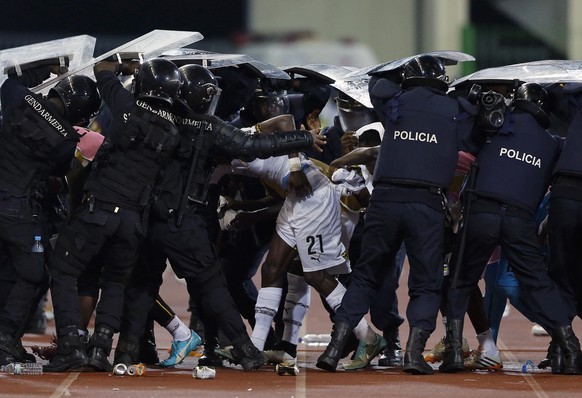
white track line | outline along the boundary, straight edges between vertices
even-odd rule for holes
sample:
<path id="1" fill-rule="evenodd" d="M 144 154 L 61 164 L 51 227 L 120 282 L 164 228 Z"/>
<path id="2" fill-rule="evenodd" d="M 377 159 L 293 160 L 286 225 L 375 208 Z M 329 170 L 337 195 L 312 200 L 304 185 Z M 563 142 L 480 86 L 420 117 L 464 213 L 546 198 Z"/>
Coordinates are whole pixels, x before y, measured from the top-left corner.
<path id="1" fill-rule="evenodd" d="M 530 373 L 521 374 L 532 389 L 536 396 L 540 398 L 549 398 L 549 397 L 535 379 Z M 502 350 L 504 355 L 512 362 L 518 362 L 517 358 L 508 348 L 499 337 L 497 341 L 497 346 Z"/>
<path id="2" fill-rule="evenodd" d="M 72 372 L 61 383 L 50 396 L 49 398 L 59 398 L 63 396 L 67 391 L 69 387 L 77 378 L 79 376 L 80 372 Z"/>

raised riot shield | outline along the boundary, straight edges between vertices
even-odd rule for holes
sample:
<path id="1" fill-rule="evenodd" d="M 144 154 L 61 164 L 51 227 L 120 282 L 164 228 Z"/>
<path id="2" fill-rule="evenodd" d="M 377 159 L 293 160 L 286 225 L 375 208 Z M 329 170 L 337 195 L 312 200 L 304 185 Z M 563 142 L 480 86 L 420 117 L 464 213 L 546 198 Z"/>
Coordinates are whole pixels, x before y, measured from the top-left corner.
<path id="1" fill-rule="evenodd" d="M 285 67 L 283 70 L 288 73 L 294 75 L 296 74 L 304 76 L 308 78 L 313 78 L 319 80 L 323 83 L 331 84 L 342 78 L 353 70 L 347 67 L 330 64 L 309 64 L 305 65 Z"/>
<path id="2" fill-rule="evenodd" d="M 366 75 L 361 75 L 348 78 L 340 79 L 331 84 L 331 86 L 342 92 L 346 94 L 357 101 L 363 105 L 367 108 L 372 109 L 373 107 L 370 99 L 368 87 L 370 81 L 370 77 Z"/>
<path id="3" fill-rule="evenodd" d="M 8 49 L 0 51 L 0 86 L 7 78 L 9 73 L 21 74 L 23 70 L 44 64 L 60 64 L 64 72 L 68 70 L 75 69 L 92 59 L 96 41 L 94 37 L 86 35 L 75 36 L 22 46 Z"/>
<path id="4" fill-rule="evenodd" d="M 119 56 L 124 59 L 137 57 L 140 59 L 145 60 L 159 56 L 168 50 L 183 47 L 202 40 L 203 36 L 199 32 L 187 31 L 154 30 L 150 32 L 126 43 L 87 62 L 75 69 L 69 67 L 69 72 L 60 75 L 52 79 L 46 81 L 33 89 L 36 92 L 41 92 L 51 87 L 63 79 L 71 75 L 77 74 L 81 74 L 94 77 L 93 70 L 93 64 L 109 58 Z"/>
<path id="5" fill-rule="evenodd" d="M 578 60 L 541 60 L 484 69 L 473 73 L 455 80 L 449 85 L 453 87 L 470 86 L 477 83 L 484 84 L 513 84 L 517 80 L 521 83 L 529 83 L 550 84 L 555 83 L 582 82 L 582 61 Z"/>
<path id="6" fill-rule="evenodd" d="M 220 73 L 217 69 L 229 67 L 239 67 L 248 70 L 258 78 L 266 78 L 286 80 L 291 80 L 290 76 L 281 69 L 273 65 L 256 60 L 250 56 L 245 54 L 228 54 L 211 52 L 184 48 L 165 52 L 162 56 L 180 66 L 190 64 L 198 64 L 208 68 L 214 73 L 220 75 Z"/>
<path id="7" fill-rule="evenodd" d="M 442 59 L 446 65 L 455 65 L 459 62 L 474 61 L 474 57 L 468 54 L 459 51 L 444 50 L 440 51 L 435 51 L 417 54 L 415 55 L 363 68 L 356 70 L 345 76 L 347 78 L 363 75 L 371 75 L 389 72 L 397 69 L 404 65 L 409 61 L 419 56 L 433 56 Z"/>

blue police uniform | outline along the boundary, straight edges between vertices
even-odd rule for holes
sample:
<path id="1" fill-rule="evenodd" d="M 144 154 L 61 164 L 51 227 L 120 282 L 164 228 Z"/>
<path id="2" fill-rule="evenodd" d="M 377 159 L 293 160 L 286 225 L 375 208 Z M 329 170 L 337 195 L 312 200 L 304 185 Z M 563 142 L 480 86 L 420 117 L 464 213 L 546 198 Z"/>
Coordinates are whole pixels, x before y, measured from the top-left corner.
<path id="1" fill-rule="evenodd" d="M 548 229 L 551 258 L 549 272 L 551 276 L 558 284 L 568 303 L 569 316 L 571 320 L 577 315 L 582 314 L 582 289 L 579 282 L 582 272 L 582 248 L 579 243 L 582 236 L 582 224 L 578 215 L 582 214 L 582 163 L 579 158 L 582 148 L 582 110 L 580 100 L 580 85 L 567 85 L 562 89 L 558 89 L 563 100 L 556 104 L 562 112 L 560 116 L 565 120 L 571 122 L 566 133 L 566 141 L 555 168 L 550 201 L 550 207 L 548 221 Z"/>
<path id="2" fill-rule="evenodd" d="M 369 90 L 372 103 L 385 130 L 374 174 L 374 188 L 367 211 L 360 261 L 355 265 L 349 286 L 336 316 L 336 322 L 345 322 L 353 326 L 368 312 L 373 297 L 389 268 L 394 266 L 394 259 L 403 241 L 410 262 L 409 291 L 410 300 L 407 309 L 407 318 L 412 329 L 423 334 L 421 339 L 409 337 L 409 341 L 423 342 L 415 349 L 421 353 L 427 338 L 435 328 L 440 302 L 440 294 L 443 277 L 445 226 L 445 190 L 452 182 L 458 158 L 458 151 L 477 152 L 480 138 L 473 136 L 472 131 L 475 108 L 463 99 L 448 97 L 444 91 L 426 86 L 415 86 L 402 90 L 401 86 L 387 79 L 371 78 Z"/>
<path id="3" fill-rule="evenodd" d="M 534 215 L 550 183 L 553 169 L 561 148 L 561 141 L 547 132 L 531 113 L 513 109 L 505 113 L 505 121 L 501 129 L 480 152 L 476 160 L 479 167 L 474 189 L 474 196 L 468 216 L 465 251 L 461 253 L 454 250 L 451 263 L 460 266 L 458 284 L 450 287 L 448 292 L 447 315 L 448 322 L 457 322 L 462 325 L 471 289 L 477 284 L 490 256 L 497 245 L 501 246 L 509 261 L 522 289 L 531 300 L 532 309 L 542 322 L 550 328 L 551 333 L 562 334 L 563 342 L 569 339 L 568 334 L 576 338 L 567 330 L 571 324 L 564 300 L 559 290 L 547 274 L 545 256 L 540 247 Z M 441 371 L 457 371 L 456 366 L 445 357 Z M 572 345 L 568 350 L 564 344 L 563 349 L 573 353 L 580 350 Z M 566 373 L 578 371 L 571 367 Z"/>

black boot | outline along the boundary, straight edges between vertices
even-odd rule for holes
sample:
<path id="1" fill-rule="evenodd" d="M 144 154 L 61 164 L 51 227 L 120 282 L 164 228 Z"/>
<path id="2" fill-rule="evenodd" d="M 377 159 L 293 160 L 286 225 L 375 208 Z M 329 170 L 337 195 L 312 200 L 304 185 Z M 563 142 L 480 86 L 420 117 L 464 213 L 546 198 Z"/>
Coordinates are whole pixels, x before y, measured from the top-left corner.
<path id="1" fill-rule="evenodd" d="M 421 329 L 417 327 L 412 327 L 410 330 L 404 357 L 404 365 L 403 370 L 404 372 L 418 375 L 426 375 L 433 374 L 434 372 L 431 366 L 426 363 L 423 356 L 423 352 L 427 341 L 430 335 L 429 331 Z"/>
<path id="2" fill-rule="evenodd" d="M 204 345 L 204 351 L 203 356 L 199 358 L 198 363 L 199 366 L 222 367 L 223 365 L 222 359 L 215 353 L 215 349 L 219 347 L 218 341 L 218 337 L 210 338 L 210 341 L 207 340 Z"/>
<path id="3" fill-rule="evenodd" d="M 88 363 L 88 359 L 85 350 L 85 345 L 82 335 L 81 337 L 78 333 L 77 327 L 69 327 L 66 334 L 57 338 L 57 347 L 56 354 L 52 359 L 49 364 L 42 367 L 45 372 L 61 372 L 85 367 Z"/>
<path id="4" fill-rule="evenodd" d="M 27 352 L 25 348 L 22 345 L 21 339 L 17 339 L 15 344 L 14 346 L 14 350 L 17 354 L 18 358 L 17 358 L 19 362 L 28 363 L 36 363 L 36 358 L 34 354 Z"/>
<path id="5" fill-rule="evenodd" d="M 546 357 L 537 365 L 539 369 L 547 369 L 549 366 L 554 374 L 564 374 L 564 367 L 563 356 L 562 351 L 559 345 L 552 339 L 549 345 Z"/>
<path id="6" fill-rule="evenodd" d="M 122 363 L 126 365 L 130 365 L 140 363 L 146 363 L 141 361 L 140 360 L 141 353 L 140 350 L 140 343 L 139 339 L 134 336 L 120 336 L 115 350 L 114 357 L 114 364 Z"/>
<path id="7" fill-rule="evenodd" d="M 403 360 L 402 349 L 399 337 L 399 328 L 397 327 L 392 329 L 388 330 L 383 333 L 383 336 L 386 340 L 388 344 L 386 348 L 380 357 L 378 361 L 378 366 L 397 367 L 401 367 L 403 364 Z"/>
<path id="8" fill-rule="evenodd" d="M 159 358 L 155 338 L 153 320 L 151 324 L 147 326 L 145 331 L 139 342 L 139 353 L 138 362 L 141 363 L 151 365 L 159 363 Z"/>
<path id="9" fill-rule="evenodd" d="M 15 348 L 16 340 L 11 334 L 5 331 L 0 331 L 0 366 L 3 366 L 13 362 L 20 362 L 18 353 Z"/>
<path id="10" fill-rule="evenodd" d="M 463 320 L 456 319 L 452 319 L 447 321 L 447 325 L 445 343 L 445 349 L 443 361 L 438 370 L 443 373 L 455 373 L 464 370 L 464 355 L 462 347 Z"/>
<path id="11" fill-rule="evenodd" d="M 345 347 L 352 334 L 353 328 L 346 322 L 339 321 L 334 323 L 331 335 L 331 340 L 323 354 L 320 355 L 317 361 L 316 366 L 321 369 L 329 371 L 335 371 L 338 363 L 342 356 Z"/>
<path id="12" fill-rule="evenodd" d="M 114 331 L 109 326 L 103 325 L 98 325 L 90 339 L 88 345 L 88 365 L 98 371 L 102 371 L 111 372 L 113 367 L 108 360 L 108 357 L 111 351 Z"/>
<path id="13" fill-rule="evenodd" d="M 245 339 L 241 342 L 234 344 L 231 353 L 235 361 L 242 366 L 244 371 L 248 371 L 257 369 L 268 362 L 268 357 L 264 352 L 257 349 L 248 336 L 245 336 Z"/>
<path id="14" fill-rule="evenodd" d="M 552 335 L 552 339 L 555 340 L 561 351 L 561 356 L 558 352 L 550 357 L 553 374 L 555 366 L 557 372 L 563 364 L 563 374 L 582 374 L 582 354 L 579 341 L 575 335 L 570 325 L 555 328 Z"/>

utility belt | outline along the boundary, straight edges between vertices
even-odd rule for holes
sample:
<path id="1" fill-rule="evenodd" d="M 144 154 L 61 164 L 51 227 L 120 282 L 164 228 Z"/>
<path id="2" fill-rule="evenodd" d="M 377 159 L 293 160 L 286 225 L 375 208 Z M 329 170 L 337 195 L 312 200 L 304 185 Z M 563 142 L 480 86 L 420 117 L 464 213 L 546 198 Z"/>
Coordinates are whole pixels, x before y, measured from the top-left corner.
<path id="1" fill-rule="evenodd" d="M 372 200 L 400 202 L 422 202 L 438 210 L 443 210 L 446 216 L 450 217 L 446 193 L 446 189 L 439 187 L 410 182 L 379 181 L 374 183 L 374 190 L 372 194 Z"/>
<path id="2" fill-rule="evenodd" d="M 420 184 L 411 182 L 412 183 L 404 182 L 395 182 L 379 181 L 373 184 L 376 187 L 384 187 L 388 188 L 392 187 L 410 189 L 416 189 L 429 191 L 431 193 L 437 195 L 443 195 L 447 191 L 443 188 L 435 186 L 425 185 Z"/>
<path id="3" fill-rule="evenodd" d="M 497 199 L 481 196 L 476 195 L 471 205 L 471 212 L 489 212 L 501 214 L 506 214 L 520 217 L 530 219 L 534 216 L 534 213 L 522 207 L 510 204 Z"/>
<path id="4" fill-rule="evenodd" d="M 91 195 L 84 199 L 83 203 L 87 204 L 89 208 L 89 212 L 92 213 L 97 209 L 108 211 L 114 213 L 118 213 L 122 211 L 140 212 L 142 210 L 139 208 L 125 205 L 122 207 L 113 203 L 104 201 L 97 199 L 95 196 Z"/>

